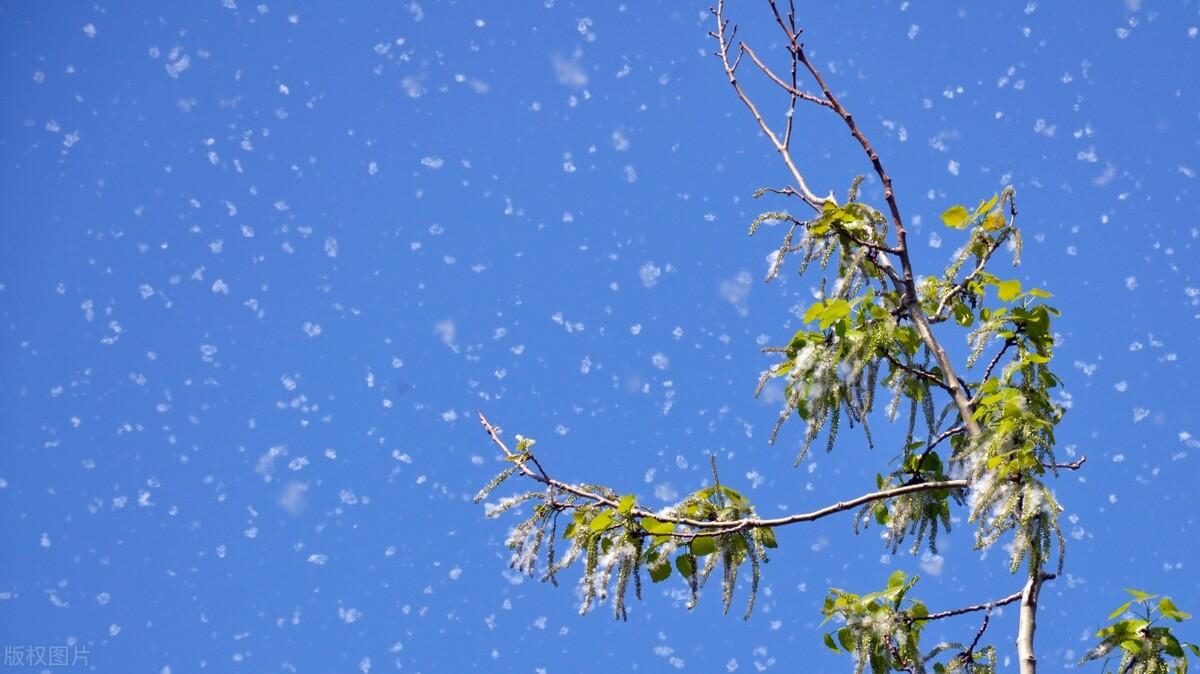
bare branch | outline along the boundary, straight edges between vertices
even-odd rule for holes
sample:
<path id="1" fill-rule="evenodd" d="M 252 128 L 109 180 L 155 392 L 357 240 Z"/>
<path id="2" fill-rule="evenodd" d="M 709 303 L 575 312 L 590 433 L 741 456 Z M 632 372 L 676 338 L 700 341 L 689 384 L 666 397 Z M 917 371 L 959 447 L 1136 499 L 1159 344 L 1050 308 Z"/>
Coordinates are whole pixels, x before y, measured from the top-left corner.
<path id="1" fill-rule="evenodd" d="M 794 84 L 789 84 L 783 80 L 775 73 L 762 61 L 748 44 L 742 43 L 741 48 L 744 51 L 766 76 L 792 96 L 805 101 L 826 107 L 832 107 L 828 100 L 798 89 Z"/>
<path id="2" fill-rule="evenodd" d="M 761 129 L 777 150 L 792 176 L 803 200 L 818 211 L 822 205 L 833 197 L 819 197 L 812 192 L 800 171 L 795 164 L 788 149 L 766 122 L 756 106 L 746 93 L 738 81 L 736 73 L 737 62 L 731 63 L 729 54 L 733 35 L 727 35 L 728 21 L 724 17 L 724 0 L 719 0 L 717 6 L 712 11 L 716 18 L 717 30 L 711 34 L 718 42 L 717 55 L 721 60 L 729 80 L 739 98 L 750 111 Z M 738 61 L 744 52 L 744 46 L 738 48 Z"/>
<path id="3" fill-rule="evenodd" d="M 1075 462 L 1067 463 L 1058 463 L 1050 464 L 1046 466 L 1055 469 L 1079 470 L 1087 461 L 1087 456 L 1083 456 Z"/>
<path id="4" fill-rule="evenodd" d="M 943 441 L 952 436 L 965 432 L 965 427 L 960 425 L 950 429 L 942 433 L 936 438 L 932 442 L 927 449 L 926 452 L 930 451 Z"/>
<path id="5" fill-rule="evenodd" d="M 933 621 L 957 616 L 979 611 L 990 610 L 996 607 L 1003 606 L 1013 603 L 1021 599 L 1024 591 L 1019 591 L 1003 598 L 984 603 L 930 614 L 918 619 L 924 621 Z"/>
<path id="6" fill-rule="evenodd" d="M 912 365 L 907 364 L 897 359 L 889 353 L 884 352 L 884 357 L 895 367 L 950 392 L 950 389 L 942 379 L 927 371 Z"/>
<path id="7" fill-rule="evenodd" d="M 1002 348 L 993 358 L 985 369 L 983 374 L 982 381 L 987 381 L 991 374 L 994 368 L 999 362 L 1008 349 L 1016 344 L 1015 339 L 1009 337 L 1005 342 Z M 973 397 L 972 401 L 973 405 L 976 401 Z"/>

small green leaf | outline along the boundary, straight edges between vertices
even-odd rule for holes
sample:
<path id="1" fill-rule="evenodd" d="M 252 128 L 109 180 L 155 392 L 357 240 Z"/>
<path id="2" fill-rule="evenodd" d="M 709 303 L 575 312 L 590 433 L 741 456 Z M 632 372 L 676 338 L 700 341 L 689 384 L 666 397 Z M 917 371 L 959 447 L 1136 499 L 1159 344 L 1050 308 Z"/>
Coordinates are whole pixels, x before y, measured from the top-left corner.
<path id="1" fill-rule="evenodd" d="M 887 586 L 889 589 L 903 585 L 907 578 L 907 574 L 901 570 L 897 570 L 890 575 L 888 579 Z"/>
<path id="2" fill-rule="evenodd" d="M 681 555 L 675 559 L 676 566 L 681 574 L 686 577 L 692 576 L 695 570 L 691 559 L 686 555 Z"/>
<path id="3" fill-rule="evenodd" d="M 1053 297 L 1053 294 L 1049 292 L 1039 288 L 1032 288 L 1026 292 L 1030 295 L 1037 298 L 1048 298 Z"/>
<path id="4" fill-rule="evenodd" d="M 835 652 L 840 652 L 831 634 L 826 632 L 823 636 L 823 640 L 826 647 Z"/>
<path id="5" fill-rule="evenodd" d="M 980 215 L 992 209 L 998 201 L 998 195 L 993 195 L 988 201 L 981 201 L 980 205 L 975 210 L 975 215 Z"/>
<path id="6" fill-rule="evenodd" d="M 970 309 L 964 304 L 960 302 L 954 304 L 952 307 L 952 311 L 956 322 L 963 327 L 967 327 L 971 326 L 974 320 L 974 316 Z"/>
<path id="7" fill-rule="evenodd" d="M 564 531 L 563 536 L 564 539 L 568 539 L 574 536 L 576 530 L 576 526 L 575 522 L 570 522 L 567 526 Z"/>
<path id="8" fill-rule="evenodd" d="M 1158 609 L 1164 616 L 1172 618 L 1178 622 L 1182 621 L 1191 617 L 1191 615 L 1178 609 L 1173 603 L 1169 597 L 1163 597 L 1159 602 Z"/>
<path id="9" fill-rule="evenodd" d="M 801 320 L 806 324 L 815 320 L 824 312 L 824 303 L 818 302 L 810 306 L 806 311 Z"/>
<path id="10" fill-rule="evenodd" d="M 960 229 L 965 228 L 970 219 L 970 214 L 964 206 L 960 205 L 955 205 L 945 211 L 941 216 L 943 223 L 948 227 L 956 229 Z"/>
<path id="11" fill-rule="evenodd" d="M 925 455 L 921 462 L 920 470 L 927 472 L 931 472 L 936 474 L 940 474 L 942 470 L 942 463 L 940 457 L 934 452 L 930 452 L 929 454 Z"/>
<path id="12" fill-rule="evenodd" d="M 612 524 L 612 510 L 600 511 L 599 515 L 592 518 L 592 522 L 588 522 L 588 529 L 595 531 L 601 531 L 607 529 L 608 525 Z"/>
<path id="13" fill-rule="evenodd" d="M 1168 632 L 1162 635 L 1161 642 L 1163 645 L 1163 650 L 1168 654 L 1177 658 L 1184 658 L 1185 654 L 1180 643 L 1176 637 L 1175 637 Z"/>
<path id="14" fill-rule="evenodd" d="M 589 523 L 589 529 L 594 532 L 600 531 L 606 529 L 612 524 L 613 518 L 613 511 L 610 509 L 606 509 L 592 519 Z"/>
<path id="15" fill-rule="evenodd" d="M 741 503 L 748 503 L 748 499 L 738 491 L 729 487 L 722 485 L 721 490 L 727 497 L 736 502 Z"/>
<path id="16" fill-rule="evenodd" d="M 621 515 L 627 515 L 632 509 L 636 501 L 635 495 L 631 494 L 621 497 L 619 502 L 618 511 Z"/>
<path id="17" fill-rule="evenodd" d="M 773 529 L 769 527 L 761 527 L 759 529 L 763 546 L 767 548 L 778 548 L 777 540 Z"/>
<path id="18" fill-rule="evenodd" d="M 655 535 L 666 535 L 672 533 L 675 527 L 674 523 L 662 522 L 652 517 L 643 517 L 640 521 L 641 527 L 648 532 Z"/>
<path id="19" fill-rule="evenodd" d="M 1011 301 L 1021 294 L 1021 283 L 1017 280 L 1009 280 L 1007 281 L 1002 281 L 998 283 L 998 295 L 1001 301 Z"/>
<path id="20" fill-rule="evenodd" d="M 853 630 L 848 627 L 843 627 L 837 631 L 837 638 L 840 645 L 848 652 L 854 652 L 854 637 Z"/>
<path id="21" fill-rule="evenodd" d="M 693 539 L 690 544 L 691 553 L 697 556 L 702 556 L 716 552 L 717 548 L 714 538 L 710 536 L 701 536 Z"/>
<path id="22" fill-rule="evenodd" d="M 1120 642 L 1120 648 L 1127 651 L 1135 656 L 1143 650 L 1143 643 L 1139 640 L 1131 639 Z"/>
<path id="23" fill-rule="evenodd" d="M 1147 601 L 1156 597 L 1158 595 L 1154 595 L 1137 590 L 1128 588 L 1123 590 L 1135 597 L 1135 600 L 1140 602 Z"/>
<path id="24" fill-rule="evenodd" d="M 656 583 L 663 581 L 670 576 L 672 567 L 669 560 L 664 557 L 658 564 L 649 566 L 648 569 L 652 581 Z"/>
<path id="25" fill-rule="evenodd" d="M 1124 603 L 1116 609 L 1109 615 L 1107 619 L 1111 620 L 1120 616 L 1126 612 L 1134 601 L 1135 600 L 1131 600 Z"/>
<path id="26" fill-rule="evenodd" d="M 874 513 L 874 518 L 879 525 L 888 525 L 889 513 L 887 507 L 884 505 L 878 505 L 874 508 L 873 515 Z"/>

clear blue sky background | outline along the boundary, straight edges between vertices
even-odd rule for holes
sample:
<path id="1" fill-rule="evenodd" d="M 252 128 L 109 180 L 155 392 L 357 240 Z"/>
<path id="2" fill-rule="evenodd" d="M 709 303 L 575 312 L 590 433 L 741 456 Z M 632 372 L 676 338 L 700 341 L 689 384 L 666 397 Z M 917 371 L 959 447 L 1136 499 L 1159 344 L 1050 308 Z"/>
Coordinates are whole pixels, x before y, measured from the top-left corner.
<path id="1" fill-rule="evenodd" d="M 724 480 L 749 492 L 765 516 L 812 508 L 866 491 L 896 452 L 847 433 L 837 451 L 791 468 L 799 427 L 766 444 L 776 405 L 751 397 L 765 344 L 786 341 L 812 294 L 808 279 L 761 285 L 778 227 L 748 240 L 745 226 L 758 211 L 787 204 L 753 202 L 752 189 L 786 182 L 782 167 L 730 90 L 711 51 L 707 5 L 676 2 L 306 3 L 208 0 L 200 3 L 0 4 L 0 177 L 5 228 L 0 244 L 0 529 L 0 640 L 9 646 L 82 644 L 95 672 L 336 672 L 847 671 L 849 659 L 826 652 L 815 628 L 825 587 L 873 590 L 897 567 L 923 576 L 916 592 L 936 610 L 1003 596 L 1020 587 L 999 548 L 981 559 L 963 520 L 935 558 L 886 555 L 875 528 L 855 537 L 848 516 L 783 530 L 753 619 L 722 617 L 713 591 L 688 615 L 678 577 L 651 588 L 623 625 L 602 610 L 580 618 L 571 582 L 558 589 L 510 573 L 502 540 L 511 521 L 487 521 L 469 498 L 501 465 L 472 415 L 479 407 L 510 432 L 537 436 L 545 465 L 562 478 L 604 481 L 655 506 L 705 483 L 708 453 L 719 452 Z M 1057 362 L 1074 404 L 1060 429 L 1061 457 L 1088 455 L 1087 468 L 1057 482 L 1069 544 L 1066 575 L 1046 587 L 1038 641 L 1047 672 L 1067 668 L 1128 585 L 1172 594 L 1183 610 L 1200 611 L 1197 510 L 1200 211 L 1197 207 L 1200 18 L 1195 1 L 982 3 L 906 2 L 803 3 L 810 50 L 890 165 L 921 272 L 936 273 L 961 240 L 936 220 L 942 209 L 1016 186 L 1028 249 L 1016 277 L 1053 291 L 1063 313 Z M 868 165 L 828 111 L 800 109 L 797 157 L 816 189 L 842 192 Z M 780 54 L 763 2 L 733 2 L 731 11 L 760 53 Z M 1009 656 L 1016 612 L 995 618 L 987 638 Z M 927 638 L 971 639 L 974 618 L 932 626 Z M 784 103 L 753 83 L 765 113 L 778 123 Z"/>

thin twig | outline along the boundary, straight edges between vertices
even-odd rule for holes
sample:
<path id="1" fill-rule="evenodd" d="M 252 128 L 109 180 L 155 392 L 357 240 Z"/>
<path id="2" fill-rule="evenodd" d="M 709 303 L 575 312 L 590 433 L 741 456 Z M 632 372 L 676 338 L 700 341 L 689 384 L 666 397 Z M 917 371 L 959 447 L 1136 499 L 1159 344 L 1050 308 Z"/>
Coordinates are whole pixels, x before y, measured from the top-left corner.
<path id="1" fill-rule="evenodd" d="M 897 359 L 889 353 L 884 352 L 884 357 L 895 367 L 937 386 L 949 391 L 950 389 L 941 378 L 927 371 L 905 363 Z"/>
<path id="2" fill-rule="evenodd" d="M 989 363 L 984 372 L 982 381 L 986 382 L 990 376 L 993 370 L 1008 349 L 1016 344 L 1016 340 L 1012 338 L 1007 338 L 1002 348 Z"/>
<path id="3" fill-rule="evenodd" d="M 916 620 L 927 621 L 938 620 L 963 615 L 968 613 L 986 610 L 990 610 L 996 607 L 1003 606 L 1016 602 L 1021 599 L 1023 592 L 1021 590 L 1003 598 L 989 602 L 930 614 Z"/>
<path id="4" fill-rule="evenodd" d="M 964 663 L 973 663 L 974 660 L 973 653 L 989 624 L 992 607 L 989 607 L 985 613 L 980 627 L 977 632 L 970 646 L 958 656 Z"/>
<path id="5" fill-rule="evenodd" d="M 1056 469 L 1079 470 L 1087 461 L 1087 456 L 1083 456 L 1075 462 L 1067 463 L 1056 463 L 1046 466 Z"/>
<path id="6" fill-rule="evenodd" d="M 734 34 L 726 35 L 729 21 L 724 18 L 724 0 L 718 0 L 717 6 L 712 11 L 716 18 L 717 31 L 710 33 L 718 42 L 717 55 L 721 60 L 730 83 L 741 101 L 751 112 L 761 129 L 779 153 L 789 170 L 804 201 L 817 210 L 832 197 L 819 197 L 812 192 L 800 171 L 796 166 L 787 148 L 766 122 L 756 106 L 746 93 L 738 81 L 736 73 L 736 69 L 744 50 L 740 48 L 737 56 L 738 62 L 730 63 L 729 51 Z"/>
<path id="7" fill-rule="evenodd" d="M 757 55 L 751 47 L 743 42 L 740 46 L 766 76 L 792 96 L 821 106 L 832 108 L 832 105 L 825 99 L 799 89 L 783 80 L 766 65 Z"/>

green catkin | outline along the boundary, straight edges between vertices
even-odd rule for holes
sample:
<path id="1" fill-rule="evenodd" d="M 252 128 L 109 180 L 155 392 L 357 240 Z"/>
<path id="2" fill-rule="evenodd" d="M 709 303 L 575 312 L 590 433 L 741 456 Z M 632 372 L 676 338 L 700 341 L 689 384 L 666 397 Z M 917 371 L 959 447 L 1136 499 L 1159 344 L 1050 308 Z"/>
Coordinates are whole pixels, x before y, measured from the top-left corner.
<path id="1" fill-rule="evenodd" d="M 759 555 L 756 549 L 757 542 L 748 534 L 742 531 L 741 535 L 747 550 L 747 555 L 750 561 L 751 567 L 751 587 L 746 609 L 743 616 L 743 620 L 749 620 L 752 614 L 756 599 L 760 582 L 761 574 Z"/>
<path id="2" fill-rule="evenodd" d="M 478 504 L 481 502 L 505 480 L 513 475 L 519 469 L 519 465 L 514 464 L 493 477 L 473 498 L 473 503 Z"/>
<path id="3" fill-rule="evenodd" d="M 738 565 L 733 561 L 733 552 L 728 542 L 723 543 L 716 554 L 720 554 L 722 566 L 722 598 L 723 612 L 727 615 L 732 604 L 733 593 L 736 581 Z"/>

